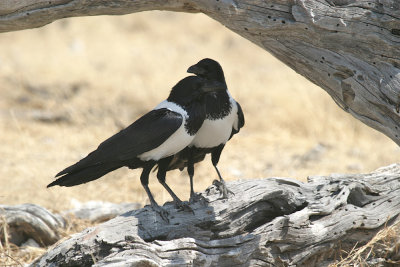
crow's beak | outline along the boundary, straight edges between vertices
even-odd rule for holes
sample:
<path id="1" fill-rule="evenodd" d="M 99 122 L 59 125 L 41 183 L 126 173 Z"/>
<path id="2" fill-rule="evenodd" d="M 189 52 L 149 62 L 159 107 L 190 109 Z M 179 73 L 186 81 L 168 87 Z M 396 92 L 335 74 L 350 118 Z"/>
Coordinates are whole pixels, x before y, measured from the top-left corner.
<path id="1" fill-rule="evenodd" d="M 226 83 L 221 82 L 217 81 L 208 81 L 201 87 L 202 91 L 206 93 L 209 92 L 213 92 L 221 90 L 227 90 L 227 88 Z"/>
<path id="2" fill-rule="evenodd" d="M 204 75 L 205 73 L 204 69 L 197 66 L 197 64 L 195 65 L 193 65 L 189 67 L 187 71 L 188 73 L 192 73 L 198 75 Z"/>

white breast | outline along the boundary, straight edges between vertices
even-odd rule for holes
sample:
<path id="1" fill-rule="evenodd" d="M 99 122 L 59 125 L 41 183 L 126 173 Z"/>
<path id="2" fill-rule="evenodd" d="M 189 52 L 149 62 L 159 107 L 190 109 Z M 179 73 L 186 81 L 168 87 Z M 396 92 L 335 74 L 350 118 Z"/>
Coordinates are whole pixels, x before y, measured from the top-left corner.
<path id="1" fill-rule="evenodd" d="M 206 119 L 203 124 L 199 130 L 196 134 L 194 139 L 190 145 L 200 148 L 210 148 L 218 146 L 227 142 L 232 132 L 233 127 L 238 128 L 238 118 L 237 114 L 238 108 L 235 100 L 230 97 L 232 109 L 229 115 L 223 118 L 214 120 Z"/>
<path id="2" fill-rule="evenodd" d="M 145 152 L 138 156 L 141 160 L 145 161 L 152 160 L 158 160 L 172 155 L 177 153 L 183 149 L 187 146 L 193 141 L 194 137 L 188 134 L 185 129 L 185 122 L 188 116 L 187 112 L 183 108 L 176 104 L 165 100 L 158 105 L 153 109 L 157 109 L 166 108 L 170 110 L 181 114 L 183 118 L 183 121 L 180 127 L 163 143 L 158 147 L 149 151 Z"/>

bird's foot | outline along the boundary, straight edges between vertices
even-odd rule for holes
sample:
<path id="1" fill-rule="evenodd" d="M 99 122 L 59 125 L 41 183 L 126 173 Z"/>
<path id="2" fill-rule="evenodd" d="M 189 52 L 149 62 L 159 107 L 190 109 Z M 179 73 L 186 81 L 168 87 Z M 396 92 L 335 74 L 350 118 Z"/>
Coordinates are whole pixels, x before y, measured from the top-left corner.
<path id="1" fill-rule="evenodd" d="M 192 193 L 189 200 L 189 203 L 193 203 L 191 204 L 198 202 L 206 202 L 206 200 L 204 196 L 200 193 Z"/>
<path id="2" fill-rule="evenodd" d="M 189 203 L 185 202 L 183 202 L 179 200 L 180 201 L 174 201 L 175 208 L 179 211 L 183 211 L 192 212 L 194 215 L 194 212 L 190 206 Z"/>
<path id="3" fill-rule="evenodd" d="M 157 213 L 159 214 L 162 219 L 168 223 L 169 223 L 169 221 L 168 217 L 169 213 L 164 209 L 157 204 L 153 205 L 151 205 L 152 209 Z"/>
<path id="4" fill-rule="evenodd" d="M 224 180 L 214 180 L 213 183 L 214 187 L 215 185 L 217 189 L 220 193 L 221 198 L 223 199 L 227 199 L 229 193 L 233 195 L 235 195 L 232 191 L 228 189 L 226 185 Z"/>

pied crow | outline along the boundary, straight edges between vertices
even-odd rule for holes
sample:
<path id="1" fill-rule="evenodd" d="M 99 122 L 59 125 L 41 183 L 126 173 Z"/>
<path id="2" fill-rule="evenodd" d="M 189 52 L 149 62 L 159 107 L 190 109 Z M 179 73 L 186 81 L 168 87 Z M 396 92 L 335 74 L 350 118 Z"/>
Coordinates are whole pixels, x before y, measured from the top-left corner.
<path id="1" fill-rule="evenodd" d="M 110 172 L 125 166 L 131 169 L 143 168 L 140 179 L 154 210 L 158 212 L 162 218 L 168 221 L 167 214 L 155 201 L 148 186 L 149 174 L 154 165 L 158 165 L 157 177 L 159 181 L 172 196 L 177 206 L 183 206 L 182 203 L 165 182 L 165 176 L 171 161 L 176 154 L 189 145 L 202 125 L 205 118 L 207 95 L 226 90 L 225 84 L 219 81 L 208 80 L 198 76 L 188 76 L 177 83 L 172 89 L 167 99 L 158 105 L 154 109 L 137 120 L 129 126 L 101 143 L 98 148 L 76 163 L 60 172 L 56 175 L 57 180 L 50 183 L 47 187 L 58 185 L 67 187 L 82 184 L 97 179 Z"/>
<path id="2" fill-rule="evenodd" d="M 199 196 L 195 194 L 193 187 L 194 164 L 203 160 L 206 154 L 211 153 L 211 161 L 218 175 L 220 181 L 213 181 L 221 193 L 223 198 L 227 198 L 229 192 L 221 175 L 217 167 L 221 153 L 227 141 L 231 139 L 234 134 L 238 133 L 245 123 L 244 115 L 240 104 L 234 100 L 228 90 L 222 68 L 218 62 L 209 58 L 205 58 L 189 68 L 186 72 L 192 73 L 203 79 L 224 84 L 225 90 L 221 90 L 215 91 L 205 96 L 206 116 L 205 120 L 188 147 L 175 155 L 168 168 L 169 169 L 174 169 L 178 168 L 182 170 L 186 166 L 190 179 L 190 198 L 191 202 L 195 201 Z"/>

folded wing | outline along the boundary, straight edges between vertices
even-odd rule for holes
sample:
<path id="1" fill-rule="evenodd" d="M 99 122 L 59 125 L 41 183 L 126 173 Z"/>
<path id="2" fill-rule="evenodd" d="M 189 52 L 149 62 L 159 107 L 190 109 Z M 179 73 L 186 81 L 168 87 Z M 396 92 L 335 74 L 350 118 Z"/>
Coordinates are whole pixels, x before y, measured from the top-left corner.
<path id="1" fill-rule="evenodd" d="M 158 147 L 164 142 L 182 125 L 183 119 L 182 115 L 166 108 L 161 108 L 148 113 L 123 130 L 107 139 L 99 145 L 97 149 L 75 164 L 58 173 L 55 177 L 61 177 L 47 186 L 49 187 L 54 185 L 67 186 L 71 186 L 88 182 L 99 178 L 109 172 L 124 166 L 128 166 L 138 161 L 137 156 Z"/>

